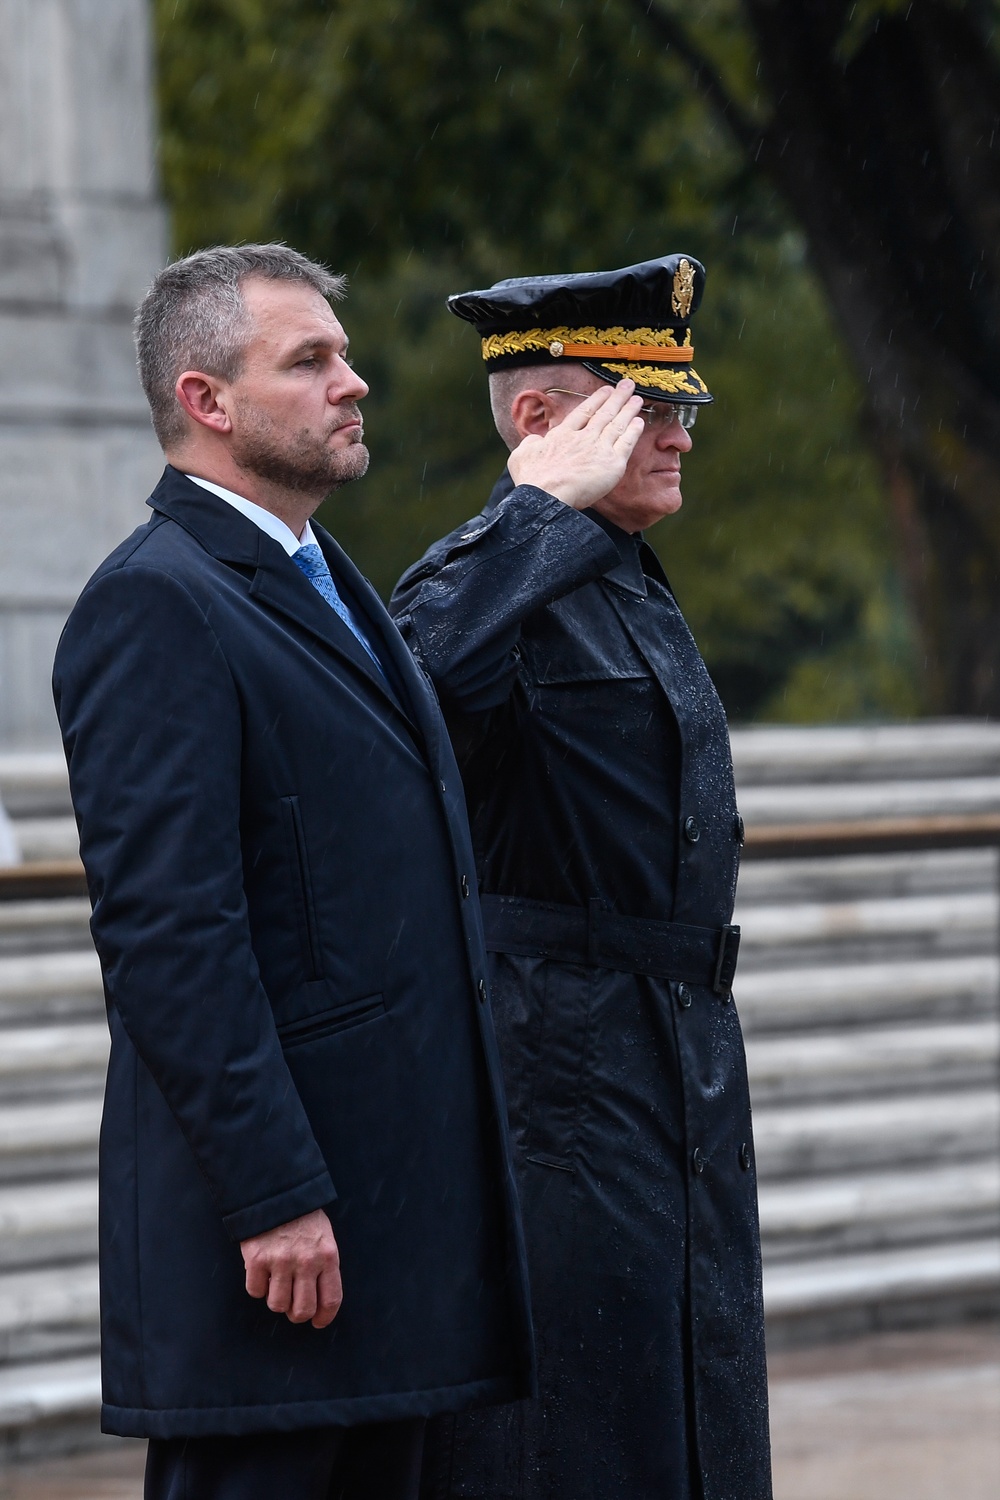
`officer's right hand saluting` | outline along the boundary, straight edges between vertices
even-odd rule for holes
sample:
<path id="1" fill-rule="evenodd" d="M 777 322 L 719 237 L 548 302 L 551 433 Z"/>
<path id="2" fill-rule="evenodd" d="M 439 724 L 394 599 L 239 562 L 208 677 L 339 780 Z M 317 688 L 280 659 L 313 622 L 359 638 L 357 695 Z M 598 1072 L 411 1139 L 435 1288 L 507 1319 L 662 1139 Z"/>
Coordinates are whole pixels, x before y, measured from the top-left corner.
<path id="1" fill-rule="evenodd" d="M 511 453 L 507 466 L 516 485 L 528 484 L 543 490 L 576 509 L 586 509 L 609 493 L 620 482 L 645 425 L 639 413 L 643 402 L 630 379 L 622 379 L 616 386 L 604 385 L 589 393 L 562 387 L 518 392 L 511 413 L 523 440 Z"/>

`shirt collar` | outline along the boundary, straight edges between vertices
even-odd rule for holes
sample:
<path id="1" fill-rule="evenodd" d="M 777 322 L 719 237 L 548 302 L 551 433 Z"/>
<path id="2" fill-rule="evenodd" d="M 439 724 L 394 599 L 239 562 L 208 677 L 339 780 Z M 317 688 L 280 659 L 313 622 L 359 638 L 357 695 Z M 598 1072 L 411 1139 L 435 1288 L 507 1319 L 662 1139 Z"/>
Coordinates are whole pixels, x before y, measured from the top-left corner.
<path id="1" fill-rule="evenodd" d="M 222 499 L 239 511 L 263 531 L 280 544 L 290 557 L 302 546 L 315 544 L 315 538 L 308 520 L 300 538 L 296 537 L 293 531 L 273 513 L 235 493 L 216 484 L 191 474 L 186 474 L 188 479 Z"/>

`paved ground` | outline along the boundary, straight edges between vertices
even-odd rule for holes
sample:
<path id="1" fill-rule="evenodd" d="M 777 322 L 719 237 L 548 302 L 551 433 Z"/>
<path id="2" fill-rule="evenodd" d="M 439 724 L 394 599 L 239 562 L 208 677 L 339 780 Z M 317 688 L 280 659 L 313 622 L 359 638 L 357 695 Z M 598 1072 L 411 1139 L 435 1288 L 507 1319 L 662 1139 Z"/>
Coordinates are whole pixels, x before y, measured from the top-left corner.
<path id="1" fill-rule="evenodd" d="M 981 1328 L 881 1335 L 830 1347 L 782 1353 L 773 1358 L 771 1388 L 776 1500 L 995 1500 L 1000 1491 L 1000 1334 L 995 1328 Z M 0 1475 L 1 1500 L 141 1500 L 142 1444 L 108 1444 L 104 1451 L 41 1464 L 24 1465 Z"/>
<path id="2" fill-rule="evenodd" d="M 875 1336 L 834 1347 L 781 1354 L 771 1360 L 771 1392 L 776 1500 L 996 1500 L 1000 1492 L 1000 1333 L 995 1327 Z"/>

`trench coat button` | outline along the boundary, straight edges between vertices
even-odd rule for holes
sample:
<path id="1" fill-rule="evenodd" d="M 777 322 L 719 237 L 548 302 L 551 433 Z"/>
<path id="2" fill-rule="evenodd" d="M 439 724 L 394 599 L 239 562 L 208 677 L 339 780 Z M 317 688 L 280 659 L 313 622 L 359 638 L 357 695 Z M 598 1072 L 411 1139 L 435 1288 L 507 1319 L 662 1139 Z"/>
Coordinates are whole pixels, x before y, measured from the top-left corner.
<path id="1" fill-rule="evenodd" d="M 445 794 L 447 789 L 446 784 L 443 780 L 439 782 L 440 786 L 440 793 Z"/>
<path id="2" fill-rule="evenodd" d="M 678 1004 L 683 1008 L 689 1008 L 692 1003 L 692 998 L 690 988 L 687 984 L 682 982 L 677 987 L 676 995 Z"/>
<path id="3" fill-rule="evenodd" d="M 741 848 L 745 843 L 745 825 L 743 817 L 737 812 L 734 821 L 734 839 Z"/>
<path id="4" fill-rule="evenodd" d="M 462 897 L 467 899 L 470 894 L 470 888 L 468 878 L 464 873 L 461 877 L 460 885 Z"/>
<path id="5" fill-rule="evenodd" d="M 751 1166 L 751 1152 L 748 1142 L 743 1142 L 740 1148 L 739 1159 L 741 1168 L 745 1171 L 749 1171 Z"/>
<path id="6" fill-rule="evenodd" d="M 697 1147 L 693 1150 L 691 1159 L 693 1171 L 697 1175 L 701 1175 L 704 1170 L 705 1164 L 705 1158 L 701 1148 Z"/>
<path id="7" fill-rule="evenodd" d="M 683 827 L 684 835 L 687 841 L 693 844 L 698 842 L 701 832 L 700 825 L 696 817 L 689 815 L 685 820 Z"/>
<path id="8" fill-rule="evenodd" d="M 484 979 L 480 979 L 478 985 L 478 995 L 481 1003 L 485 1004 L 487 1000 L 487 987 Z"/>

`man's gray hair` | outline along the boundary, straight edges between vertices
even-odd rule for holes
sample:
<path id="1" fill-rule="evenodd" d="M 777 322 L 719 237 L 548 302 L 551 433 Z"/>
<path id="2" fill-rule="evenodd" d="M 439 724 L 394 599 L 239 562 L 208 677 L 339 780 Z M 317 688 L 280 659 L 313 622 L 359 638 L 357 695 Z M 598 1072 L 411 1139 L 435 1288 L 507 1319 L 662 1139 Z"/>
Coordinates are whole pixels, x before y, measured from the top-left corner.
<path id="1" fill-rule="evenodd" d="M 521 443 L 521 436 L 512 418 L 511 410 L 515 397 L 524 389 L 545 389 L 549 382 L 560 377 L 551 365 L 541 366 L 518 366 L 492 371 L 488 377 L 489 395 L 492 414 L 497 431 L 511 451 Z M 562 379 L 571 371 L 582 369 L 581 362 L 568 360 L 560 363 L 559 370 L 563 372 Z"/>
<path id="2" fill-rule="evenodd" d="M 302 282 L 327 299 L 340 300 L 345 295 L 346 279 L 282 243 L 230 247 L 222 246 L 198 251 L 166 266 L 155 278 L 138 309 L 134 329 L 139 373 L 159 442 L 165 450 L 184 438 L 187 420 L 174 392 L 178 376 L 189 368 L 229 380 L 237 378 L 253 330 L 242 293 L 242 283 L 249 278 Z"/>

